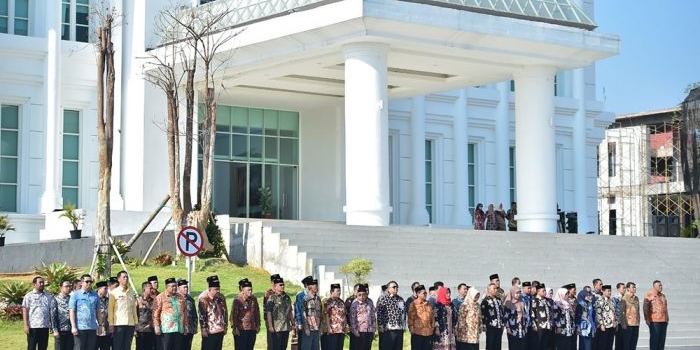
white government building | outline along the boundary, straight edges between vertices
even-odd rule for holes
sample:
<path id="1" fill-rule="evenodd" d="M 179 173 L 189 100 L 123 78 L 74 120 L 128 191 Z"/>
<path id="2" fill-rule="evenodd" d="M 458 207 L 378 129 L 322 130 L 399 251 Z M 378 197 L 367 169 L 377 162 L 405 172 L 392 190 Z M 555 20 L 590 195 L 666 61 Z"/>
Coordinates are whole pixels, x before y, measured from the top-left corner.
<path id="1" fill-rule="evenodd" d="M 219 71 L 214 209 L 235 218 L 260 216 L 259 186 L 272 188 L 274 217 L 282 219 L 346 222 L 351 225 L 433 225 L 471 227 L 471 211 L 478 204 L 518 202 L 518 224 L 521 231 L 556 232 L 556 208 L 578 212 L 579 232 L 598 231 L 596 172 L 597 148 L 614 116 L 596 96 L 595 61 L 618 54 L 620 38 L 595 31 L 593 0 L 221 0 L 215 1 L 179 0 L 183 6 L 237 6 L 228 30 L 239 32 L 221 51 L 229 57 Z M 68 238 L 67 224 L 51 213 L 68 200 L 87 210 L 86 230 L 94 218 L 97 196 L 96 73 L 92 31 L 94 27 L 87 15 L 94 0 L 0 0 L 0 212 L 8 213 L 18 232 L 7 234 L 7 243 Z M 168 190 L 166 141 L 163 126 L 167 106 L 161 91 L 143 79 L 146 50 L 159 45 L 154 29 L 155 16 L 173 0 L 113 0 L 113 4 L 124 16 L 115 36 L 117 87 L 112 196 L 113 234 L 136 231 L 142 217 L 157 207 Z"/>

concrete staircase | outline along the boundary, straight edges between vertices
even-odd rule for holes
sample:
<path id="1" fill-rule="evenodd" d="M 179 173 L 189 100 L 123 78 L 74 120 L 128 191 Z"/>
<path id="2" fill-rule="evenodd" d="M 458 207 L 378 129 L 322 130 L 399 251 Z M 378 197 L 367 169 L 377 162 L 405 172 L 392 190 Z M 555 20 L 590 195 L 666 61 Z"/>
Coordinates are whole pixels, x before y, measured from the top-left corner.
<path id="1" fill-rule="evenodd" d="M 591 284 L 592 279 L 601 278 L 605 284 L 632 281 L 637 284 L 640 300 L 650 288 L 654 279 L 662 280 L 669 303 L 670 322 L 667 338 L 667 349 L 700 349 L 700 302 L 697 298 L 700 287 L 700 240 L 652 237 L 621 237 L 611 236 L 480 231 L 449 228 L 396 226 L 386 227 L 370 227 L 348 226 L 338 223 L 266 220 L 253 222 L 231 218 L 231 232 L 241 232 L 239 242 L 247 253 L 246 262 L 264 268 L 272 273 L 278 272 L 288 279 L 299 281 L 305 275 L 312 274 L 319 278 L 321 293 L 327 291 L 330 283 L 342 282 L 344 276 L 337 275 L 338 267 L 357 257 L 369 259 L 375 264 L 370 279 L 375 289 L 392 279 L 399 283 L 401 296 L 408 297 L 410 283 L 416 280 L 428 286 L 439 279 L 455 290 L 458 283 L 464 282 L 483 291 L 488 283 L 488 276 L 494 272 L 500 275 L 504 289 L 510 286 L 510 278 L 517 276 L 524 280 L 538 280 L 555 289 L 566 283 L 575 282 L 579 288 Z M 644 324 L 640 328 L 639 349 L 648 349 L 648 328 Z"/>

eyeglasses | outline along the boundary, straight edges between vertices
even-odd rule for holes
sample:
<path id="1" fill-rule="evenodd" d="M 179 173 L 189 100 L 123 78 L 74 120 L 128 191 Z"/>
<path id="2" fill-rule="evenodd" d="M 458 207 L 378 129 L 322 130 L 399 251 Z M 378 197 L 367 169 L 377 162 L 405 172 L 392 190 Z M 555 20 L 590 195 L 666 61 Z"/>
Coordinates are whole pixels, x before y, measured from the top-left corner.
<path id="1" fill-rule="evenodd" d="M 393 285 L 388 288 L 397 289 L 398 289 L 398 286 L 397 285 Z"/>
<path id="2" fill-rule="evenodd" d="M 70 284 L 67 284 L 69 285 L 62 285 L 62 287 L 66 288 L 70 288 L 74 285 Z"/>
<path id="3" fill-rule="evenodd" d="M 93 280 L 84 280 L 83 283 L 93 283 Z"/>

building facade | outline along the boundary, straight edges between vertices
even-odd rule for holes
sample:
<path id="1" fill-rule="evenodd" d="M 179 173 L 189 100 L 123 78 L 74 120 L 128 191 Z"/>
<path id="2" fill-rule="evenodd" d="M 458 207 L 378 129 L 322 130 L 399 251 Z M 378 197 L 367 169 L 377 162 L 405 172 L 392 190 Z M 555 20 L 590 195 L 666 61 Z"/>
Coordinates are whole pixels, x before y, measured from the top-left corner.
<path id="1" fill-rule="evenodd" d="M 204 4 L 190 0 L 179 4 L 194 8 L 236 6 L 223 31 L 236 32 L 223 48 L 217 79 L 217 139 L 214 182 L 214 210 L 238 217 L 260 217 L 260 187 L 271 189 L 273 217 L 281 219 L 335 221 L 361 225 L 420 225 L 471 226 L 475 204 L 519 202 L 518 226 L 527 231 L 556 232 L 556 207 L 578 212 L 580 232 L 597 231 L 596 149 L 613 116 L 596 97 L 594 61 L 618 54 L 619 38 L 594 31 L 593 0 L 527 1 L 525 5 L 502 1 L 464 3 L 361 0 L 326 1 L 218 0 Z M 97 199 L 96 75 L 92 16 L 88 16 L 97 0 L 65 0 L 46 3 L 30 0 L 0 0 L 0 99 L 1 112 L 0 211 L 8 213 L 21 233 L 8 236 L 8 243 L 64 237 L 51 213 L 68 200 L 87 211 L 86 230 L 89 235 Z M 145 81 L 148 56 L 166 48 L 155 33 L 158 12 L 171 4 L 164 0 L 119 0 L 111 3 L 123 17 L 115 33 L 117 83 L 112 194 L 112 209 L 124 213 L 152 211 L 167 192 L 167 152 L 163 127 L 167 105 L 160 89 Z M 127 232 L 139 225 L 116 221 Z"/>

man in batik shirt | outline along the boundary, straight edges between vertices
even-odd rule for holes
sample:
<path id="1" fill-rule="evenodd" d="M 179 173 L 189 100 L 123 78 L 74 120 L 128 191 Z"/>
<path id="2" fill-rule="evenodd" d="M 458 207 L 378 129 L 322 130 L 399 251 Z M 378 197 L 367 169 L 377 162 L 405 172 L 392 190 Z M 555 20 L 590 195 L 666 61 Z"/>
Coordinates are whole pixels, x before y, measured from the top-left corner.
<path id="1" fill-rule="evenodd" d="M 364 284 L 359 286 L 356 299 L 353 302 L 350 309 L 350 321 L 351 339 L 355 338 L 351 343 L 351 350 L 371 350 L 373 339 L 376 328 L 376 310 L 373 301 L 368 296 L 368 287 Z"/>
<path id="2" fill-rule="evenodd" d="M 184 297 L 177 292 L 177 283 L 175 278 L 169 278 L 165 280 L 165 290 L 156 297 L 153 306 L 153 325 L 156 336 L 160 335 L 160 338 L 163 350 L 179 350 L 182 342 L 182 337 L 187 327 L 187 320 L 186 305 Z"/>
<path id="3" fill-rule="evenodd" d="M 187 280 L 181 279 L 177 280 L 178 289 L 178 293 L 184 297 L 186 303 L 187 315 L 188 322 L 187 323 L 187 327 L 184 334 L 184 339 L 183 344 L 181 350 L 191 350 L 194 334 L 196 334 L 198 329 L 198 316 L 194 299 L 189 292 L 189 285 Z"/>
<path id="4" fill-rule="evenodd" d="M 109 333 L 108 312 L 109 308 L 108 285 L 107 281 L 100 281 L 95 284 L 97 294 L 100 301 L 99 307 L 97 311 L 97 347 L 98 350 L 111 350 L 112 338 Z"/>
<path id="5" fill-rule="evenodd" d="M 271 287 L 263 294 L 263 299 L 262 303 L 263 307 L 267 303 L 267 299 L 274 294 L 274 281 L 280 278 L 279 274 L 274 274 L 270 276 Z M 267 323 L 267 317 L 263 316 L 266 326 L 267 348 L 267 350 L 272 350 L 272 339 L 269 326 Z"/>
<path id="6" fill-rule="evenodd" d="M 318 281 L 313 279 L 307 282 L 307 292 L 302 302 L 302 309 L 301 314 L 303 322 L 302 328 L 303 332 L 302 337 L 303 341 L 301 342 L 302 350 L 320 350 L 320 333 L 322 310 L 321 298 L 318 295 Z"/>
<path id="7" fill-rule="evenodd" d="M 137 299 L 138 309 L 138 322 L 135 328 L 136 336 L 136 350 L 151 350 L 155 349 L 156 339 L 153 326 L 153 315 L 152 311 L 153 307 L 154 299 L 152 295 L 152 284 L 146 281 L 142 283 L 142 295 Z"/>
<path id="8" fill-rule="evenodd" d="M 600 347 L 596 350 L 612 350 L 614 337 L 614 332 L 618 322 L 615 315 L 615 309 L 611 297 L 611 285 L 602 285 L 602 296 L 597 299 L 595 304 L 596 316 L 596 325 L 598 329 L 597 334 L 600 334 L 600 340 L 598 344 Z"/>
<path id="9" fill-rule="evenodd" d="M 313 280 L 313 276 L 306 276 L 301 282 L 304 288 L 296 294 L 294 301 L 294 314 L 296 326 L 296 334 L 297 346 L 299 350 L 303 349 L 303 342 L 304 338 L 303 335 L 304 331 L 303 308 L 303 303 L 304 299 L 308 292 L 309 283 Z M 292 343 L 295 341 L 293 339 Z"/>
<path id="10" fill-rule="evenodd" d="M 492 283 L 488 285 L 487 292 L 487 296 L 481 301 L 481 312 L 486 328 L 486 350 L 500 350 L 501 348 L 502 336 L 504 328 L 504 324 L 503 307 L 501 299 L 497 296 L 497 288 L 496 284 Z"/>
<path id="11" fill-rule="evenodd" d="M 274 285 L 274 293 L 268 299 L 264 306 L 265 315 L 271 336 L 272 343 L 271 350 L 286 350 L 290 331 L 294 326 L 294 318 L 291 298 L 285 292 L 284 281 L 280 276 L 273 281 Z"/>
<path id="12" fill-rule="evenodd" d="M 325 350 L 343 350 L 345 334 L 347 327 L 347 319 L 345 306 L 343 301 L 340 297 L 340 284 L 331 284 L 330 289 L 330 297 L 324 301 L 324 323 L 326 327 L 324 331 L 326 334 Z"/>
<path id="13" fill-rule="evenodd" d="M 536 295 L 532 300 L 530 312 L 530 316 L 532 323 L 532 329 L 534 333 L 534 338 L 535 349 L 546 349 L 550 343 L 552 336 L 552 329 L 551 325 L 552 319 L 552 311 L 549 302 L 546 297 L 546 285 L 538 283 L 536 287 Z"/>
<path id="14" fill-rule="evenodd" d="M 72 282 L 69 278 L 61 282 L 60 290 L 58 294 L 54 296 L 54 306 L 52 316 L 52 325 L 55 347 L 56 350 L 73 350 L 74 346 L 74 339 L 71 330 L 71 326 L 69 312 L 69 305 L 70 295 L 72 288 Z"/>
<path id="15" fill-rule="evenodd" d="M 253 296 L 252 283 L 246 278 L 239 281 L 239 286 L 240 294 L 233 300 L 230 318 L 231 327 L 234 335 L 234 344 L 235 350 L 253 350 L 255 346 L 256 336 L 260 329 L 260 313 L 257 299 Z"/>
<path id="16" fill-rule="evenodd" d="M 614 336 L 615 350 L 624 350 L 621 320 L 622 316 L 621 303 L 622 299 L 625 294 L 625 284 L 619 281 L 616 285 L 616 293 L 611 298 L 615 309 L 615 313 L 618 324 L 615 330 Z"/>
<path id="17" fill-rule="evenodd" d="M 387 294 L 377 302 L 377 324 L 379 332 L 380 342 L 380 350 L 403 350 L 403 337 L 406 320 L 406 309 L 404 304 L 404 300 L 398 293 L 398 283 L 395 281 L 390 281 L 387 285 Z"/>
<path id="18" fill-rule="evenodd" d="M 51 322 L 51 312 L 54 302 L 53 297 L 49 294 L 44 292 L 44 278 L 37 276 L 32 280 L 33 290 L 24 295 L 22 305 L 24 328 L 24 332 L 27 336 L 27 340 L 28 344 L 27 349 L 36 350 L 34 349 L 46 350 L 48 345 L 48 334 Z"/>
<path id="19" fill-rule="evenodd" d="M 208 288 L 205 293 L 201 294 L 199 298 L 199 317 L 202 339 L 202 349 L 222 350 L 223 340 L 228 328 L 228 312 L 225 297 L 220 292 L 220 282 L 217 276 L 211 276 L 207 278 Z"/>
<path id="20" fill-rule="evenodd" d="M 640 303 L 638 297 L 635 295 L 636 291 L 636 284 L 632 282 L 628 282 L 626 286 L 626 292 L 621 301 L 621 316 L 620 320 L 622 331 L 624 350 L 635 350 L 637 347 L 639 333 L 640 319 Z"/>

